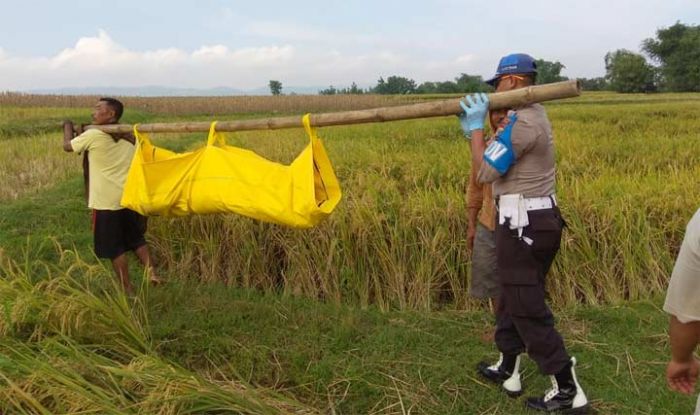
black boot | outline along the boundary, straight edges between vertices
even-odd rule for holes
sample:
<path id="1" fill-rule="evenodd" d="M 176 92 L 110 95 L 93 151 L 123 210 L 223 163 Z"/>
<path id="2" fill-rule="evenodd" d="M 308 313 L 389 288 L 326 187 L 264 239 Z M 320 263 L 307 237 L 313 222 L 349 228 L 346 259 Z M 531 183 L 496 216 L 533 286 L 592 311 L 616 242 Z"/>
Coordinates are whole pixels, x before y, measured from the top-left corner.
<path id="1" fill-rule="evenodd" d="M 528 398 L 526 403 L 527 407 L 540 411 L 551 412 L 559 411 L 565 414 L 588 414 L 590 406 L 584 393 L 577 380 L 574 368 L 576 364 L 576 360 L 572 357 L 570 362 L 558 373 L 550 377 L 552 382 L 552 389 L 548 390 L 543 397 L 534 397 Z"/>
<path id="2" fill-rule="evenodd" d="M 480 376 L 494 383 L 501 384 L 508 396 L 513 397 L 519 396 L 522 392 L 522 388 L 519 371 L 520 359 L 520 355 L 505 355 L 501 352 L 498 362 L 492 365 L 482 361 L 477 365 L 477 369 Z"/>

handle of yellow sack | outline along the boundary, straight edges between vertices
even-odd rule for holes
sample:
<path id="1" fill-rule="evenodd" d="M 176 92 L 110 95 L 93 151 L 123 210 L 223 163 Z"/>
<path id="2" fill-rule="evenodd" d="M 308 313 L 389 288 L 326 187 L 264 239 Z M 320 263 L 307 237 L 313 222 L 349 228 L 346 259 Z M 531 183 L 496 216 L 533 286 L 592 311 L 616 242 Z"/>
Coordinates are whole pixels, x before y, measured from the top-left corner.
<path id="1" fill-rule="evenodd" d="M 220 146 L 224 146 L 225 145 L 225 141 L 222 135 L 216 131 L 216 127 L 217 121 L 213 121 L 210 126 L 210 128 L 208 137 L 207 146 L 213 146 L 216 141 Z"/>
<path id="2" fill-rule="evenodd" d="M 312 114 L 308 113 L 303 116 L 302 121 L 305 130 L 310 139 L 312 139 L 316 136 L 315 132 L 315 128 L 312 127 L 310 123 L 310 117 L 311 115 Z"/>
<path id="3" fill-rule="evenodd" d="M 133 132 L 135 139 L 135 143 L 137 146 L 141 144 L 144 139 L 144 138 L 138 130 L 138 129 L 140 126 L 140 124 L 134 124 L 133 127 Z"/>

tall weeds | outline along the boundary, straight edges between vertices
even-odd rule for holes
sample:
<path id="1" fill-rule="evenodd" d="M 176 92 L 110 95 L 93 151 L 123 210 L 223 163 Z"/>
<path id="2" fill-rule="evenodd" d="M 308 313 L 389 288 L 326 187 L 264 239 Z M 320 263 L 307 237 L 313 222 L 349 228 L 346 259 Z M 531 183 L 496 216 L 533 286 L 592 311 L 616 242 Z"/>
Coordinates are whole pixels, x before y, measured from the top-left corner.
<path id="1" fill-rule="evenodd" d="M 151 340 L 144 304 L 147 299 L 147 286 L 142 287 L 142 295 L 133 299 L 126 297 L 116 285 L 110 271 L 87 263 L 72 251 L 61 251 L 61 259 L 58 264 L 33 263 L 22 266 L 4 257 L 0 257 L 0 301 L 2 308 L 0 323 L 0 412 L 27 414 L 83 413 L 106 414 L 181 414 L 230 413 L 252 414 L 315 413 L 311 409 L 272 390 L 253 388 L 241 380 L 225 378 L 219 373 L 195 373 L 161 358 Z"/>

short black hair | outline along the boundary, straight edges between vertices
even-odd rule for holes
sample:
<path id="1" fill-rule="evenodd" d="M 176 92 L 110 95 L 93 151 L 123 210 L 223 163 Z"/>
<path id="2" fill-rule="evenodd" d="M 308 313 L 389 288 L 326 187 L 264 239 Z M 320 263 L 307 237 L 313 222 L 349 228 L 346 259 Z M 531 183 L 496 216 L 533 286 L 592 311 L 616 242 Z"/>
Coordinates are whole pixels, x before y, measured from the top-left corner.
<path id="1" fill-rule="evenodd" d="M 115 113 L 116 122 L 117 120 L 118 122 L 123 113 L 123 109 L 124 107 L 122 103 L 118 100 L 114 98 L 108 97 L 103 97 L 98 100 L 106 103 Z"/>

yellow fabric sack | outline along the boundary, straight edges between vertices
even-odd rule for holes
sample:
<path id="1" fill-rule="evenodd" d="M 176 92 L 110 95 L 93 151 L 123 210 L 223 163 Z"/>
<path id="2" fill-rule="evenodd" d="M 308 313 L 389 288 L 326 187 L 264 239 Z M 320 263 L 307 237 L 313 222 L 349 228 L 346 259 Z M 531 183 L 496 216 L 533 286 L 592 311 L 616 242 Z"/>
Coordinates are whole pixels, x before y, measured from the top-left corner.
<path id="1" fill-rule="evenodd" d="M 310 142 L 297 158 L 288 166 L 267 160 L 251 151 L 226 145 L 224 136 L 215 130 L 216 122 L 211 124 L 207 146 L 191 152 L 177 153 L 154 146 L 147 134 L 138 132 L 138 126 L 134 127 L 137 146 L 124 188 L 121 205 L 145 215 L 181 216 L 191 214 L 234 213 L 269 222 L 303 228 L 314 226 L 328 216 L 337 205 L 341 197 L 339 184 L 321 141 L 310 124 L 308 114 L 303 117 L 303 123 Z"/>

